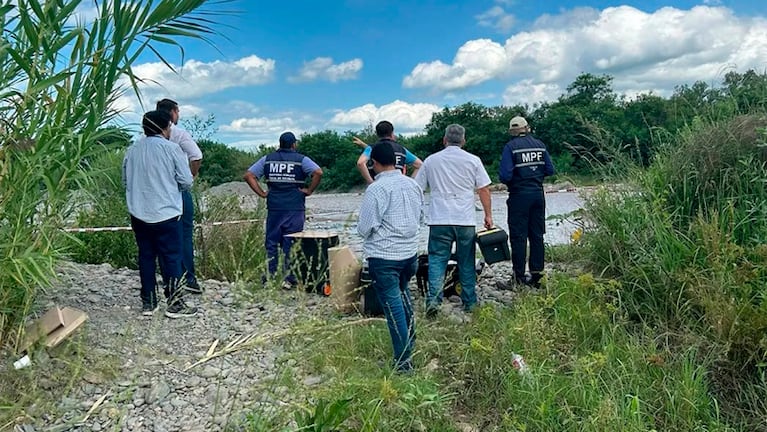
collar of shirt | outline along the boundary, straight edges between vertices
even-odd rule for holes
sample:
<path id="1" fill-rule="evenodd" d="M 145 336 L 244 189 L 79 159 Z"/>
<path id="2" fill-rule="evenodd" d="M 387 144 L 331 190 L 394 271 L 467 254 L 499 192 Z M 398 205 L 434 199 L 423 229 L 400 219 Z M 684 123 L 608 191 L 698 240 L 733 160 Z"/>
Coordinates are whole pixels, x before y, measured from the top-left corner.
<path id="1" fill-rule="evenodd" d="M 375 178 L 379 178 L 396 175 L 401 175 L 400 171 L 396 169 L 391 170 L 383 171 L 377 174 Z"/>

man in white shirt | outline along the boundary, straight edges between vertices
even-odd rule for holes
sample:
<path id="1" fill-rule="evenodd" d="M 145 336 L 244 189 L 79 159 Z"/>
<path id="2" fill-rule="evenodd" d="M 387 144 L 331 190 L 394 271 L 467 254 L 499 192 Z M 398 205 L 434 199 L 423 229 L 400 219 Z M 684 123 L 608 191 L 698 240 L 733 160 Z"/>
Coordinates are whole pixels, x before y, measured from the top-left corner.
<path id="1" fill-rule="evenodd" d="M 196 278 L 194 262 L 193 230 L 194 218 L 194 205 L 191 191 L 182 191 L 183 204 L 182 227 L 182 270 L 185 275 L 186 291 L 195 294 L 202 294 L 202 289 Z M 188 159 L 192 175 L 196 178 L 200 167 L 203 155 L 198 145 L 187 131 L 177 126 L 180 115 L 178 103 L 168 98 L 157 101 L 156 107 L 157 111 L 165 111 L 171 115 L 172 123 L 169 140 L 179 145 Z"/>
<path id="2" fill-rule="evenodd" d="M 427 317 L 434 317 L 438 312 L 443 299 L 443 290 L 446 267 L 452 253 L 453 242 L 455 243 L 458 269 L 461 286 L 461 297 L 465 311 L 471 311 L 476 305 L 477 301 L 475 289 L 476 282 L 475 261 L 476 249 L 475 190 L 478 194 L 484 211 L 484 226 L 489 229 L 493 226 L 490 191 L 489 186 L 491 181 L 480 159 L 462 149 L 465 142 L 465 129 L 457 124 L 451 124 L 446 129 L 443 139 L 444 149 L 426 158 L 415 179 L 423 190 L 430 189 L 429 230 L 428 248 L 429 264 L 428 276 L 429 284 L 426 305 Z"/>

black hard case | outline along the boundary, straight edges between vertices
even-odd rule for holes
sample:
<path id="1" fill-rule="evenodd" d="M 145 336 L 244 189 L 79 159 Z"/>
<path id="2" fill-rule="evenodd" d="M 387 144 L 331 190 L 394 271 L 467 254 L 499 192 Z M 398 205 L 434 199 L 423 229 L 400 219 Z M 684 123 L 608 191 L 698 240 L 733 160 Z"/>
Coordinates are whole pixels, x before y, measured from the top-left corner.
<path id="1" fill-rule="evenodd" d="M 510 260 L 511 258 L 508 241 L 508 234 L 501 228 L 496 227 L 488 230 L 478 232 L 476 238 L 484 259 L 487 264 L 492 264 L 497 262 Z"/>

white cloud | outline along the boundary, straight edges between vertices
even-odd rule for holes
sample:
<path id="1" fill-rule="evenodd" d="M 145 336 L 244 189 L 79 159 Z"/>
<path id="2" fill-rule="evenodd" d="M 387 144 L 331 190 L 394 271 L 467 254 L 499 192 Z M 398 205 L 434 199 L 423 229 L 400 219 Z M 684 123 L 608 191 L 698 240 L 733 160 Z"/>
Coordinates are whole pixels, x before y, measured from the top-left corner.
<path id="1" fill-rule="evenodd" d="M 297 126 L 297 122 L 292 117 L 253 117 L 251 118 L 239 118 L 232 121 L 229 124 L 221 126 L 220 130 L 224 132 L 252 135 L 275 135 L 279 136 L 283 131 L 292 130 Z"/>
<path id="2" fill-rule="evenodd" d="M 503 103 L 506 105 L 532 105 L 539 102 L 555 99 L 565 91 L 559 85 L 551 83 L 536 83 L 529 79 L 526 79 L 509 86 L 505 90 L 503 96 Z"/>
<path id="3" fill-rule="evenodd" d="M 433 113 L 439 111 L 440 107 L 432 104 L 422 103 L 409 103 L 399 100 L 378 107 L 372 104 L 368 104 L 345 111 L 339 111 L 332 117 L 328 124 L 332 127 L 346 127 L 354 129 L 361 129 L 370 124 L 374 124 L 382 120 L 387 120 L 393 123 L 396 133 L 405 134 L 422 131 L 425 126 L 431 119 Z"/>
<path id="4" fill-rule="evenodd" d="M 358 58 L 334 65 L 332 57 L 319 57 L 305 63 L 297 76 L 288 78 L 290 82 L 305 82 L 323 80 L 333 82 L 356 79 L 363 67 L 363 61 Z"/>
<path id="5" fill-rule="evenodd" d="M 182 101 L 196 98 L 221 91 L 229 88 L 255 86 L 266 84 L 273 79 L 275 68 L 275 59 L 263 59 L 255 55 L 251 55 L 232 62 L 216 61 L 206 63 L 193 59 L 188 61 L 182 66 L 172 65 L 179 74 L 173 73 L 163 62 L 157 62 L 140 64 L 133 67 L 134 74 L 143 80 L 141 87 L 142 93 L 154 96 L 162 95 Z"/>
<path id="6" fill-rule="evenodd" d="M 276 145 L 281 134 L 286 131 L 290 131 L 298 135 L 306 131 L 298 123 L 304 124 L 305 123 L 289 115 L 282 115 L 278 114 L 273 117 L 264 116 L 258 117 L 241 118 L 235 119 L 228 123 L 218 128 L 219 134 L 228 138 L 224 140 L 233 147 L 254 149 L 261 145 Z"/>
<path id="7" fill-rule="evenodd" d="M 516 23 L 516 19 L 513 14 L 508 13 L 500 6 L 496 5 L 481 14 L 476 16 L 477 21 L 480 26 L 493 28 L 502 33 L 509 33 Z"/>
<path id="8" fill-rule="evenodd" d="M 126 79 L 122 79 L 120 84 L 125 91 L 112 106 L 122 112 L 125 118 L 131 119 L 154 107 L 157 100 L 167 97 L 179 102 L 183 115 L 205 115 L 205 110 L 190 104 L 200 97 L 231 88 L 262 85 L 271 81 L 274 75 L 275 61 L 271 59 L 262 59 L 254 54 L 232 62 L 216 61 L 207 63 L 192 59 L 182 66 L 172 65 L 178 73 L 174 73 L 162 62 L 143 63 L 133 67 L 134 74 L 140 79 L 139 88 L 143 104 L 143 108 Z"/>
<path id="9" fill-rule="evenodd" d="M 488 39 L 480 39 L 467 42 L 459 49 L 451 66 L 439 61 L 418 64 L 409 76 L 404 78 L 403 85 L 408 88 L 427 87 L 432 87 L 442 90 L 454 90 L 466 88 L 484 82 L 497 76 L 502 72 L 507 63 L 507 57 L 506 53 L 501 45 Z"/>
<path id="10" fill-rule="evenodd" d="M 84 2 L 77 6 L 67 21 L 67 25 L 75 26 L 77 25 L 88 26 L 100 16 L 99 10 L 94 2 Z"/>
<path id="11" fill-rule="evenodd" d="M 493 79 L 514 85 L 505 93 L 505 100 L 522 100 L 524 91 L 552 94 L 556 86 L 565 87 L 581 72 L 612 74 L 616 90 L 625 88 L 672 89 L 674 85 L 700 80 L 709 81 L 718 80 L 726 68 L 764 70 L 767 65 L 767 22 L 764 17 L 742 17 L 723 7 L 697 6 L 687 11 L 666 6 L 649 14 L 627 5 L 600 10 L 578 8 L 555 15 L 543 15 L 531 26 L 532 30 L 514 34 L 502 44 L 486 39 L 470 40 L 460 48 L 449 65 L 439 60 L 418 64 L 403 81 L 403 86 L 409 88 L 428 88 L 438 91 L 462 90 Z"/>
<path id="12" fill-rule="evenodd" d="M 321 128 L 314 126 L 323 122 L 314 116 L 298 112 L 280 112 L 278 113 L 264 113 L 260 116 L 236 118 L 228 123 L 219 127 L 219 133 L 226 137 L 225 142 L 238 147 L 256 147 L 260 145 L 276 145 L 280 134 L 288 130 L 299 136 L 305 132 L 317 132 Z"/>

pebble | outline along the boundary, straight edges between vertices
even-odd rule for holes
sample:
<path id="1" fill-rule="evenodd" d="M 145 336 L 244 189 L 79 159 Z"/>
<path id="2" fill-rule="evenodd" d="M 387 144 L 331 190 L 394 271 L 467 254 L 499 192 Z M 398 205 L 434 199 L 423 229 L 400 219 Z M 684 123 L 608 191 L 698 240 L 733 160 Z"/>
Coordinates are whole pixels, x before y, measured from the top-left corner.
<path id="1" fill-rule="evenodd" d="M 161 402 L 170 394 L 171 390 L 169 386 L 166 382 L 162 381 L 158 381 L 152 385 L 152 386 L 146 394 L 146 402 L 151 405 L 152 404 L 156 404 Z"/>
<path id="2" fill-rule="evenodd" d="M 324 380 L 321 376 L 307 376 L 303 381 L 304 386 L 311 387 L 311 386 L 315 386 L 319 384 Z"/>
<path id="3" fill-rule="evenodd" d="M 219 377 L 222 373 L 221 369 L 211 366 L 205 366 L 199 373 L 199 375 L 205 378 L 212 378 Z"/>

